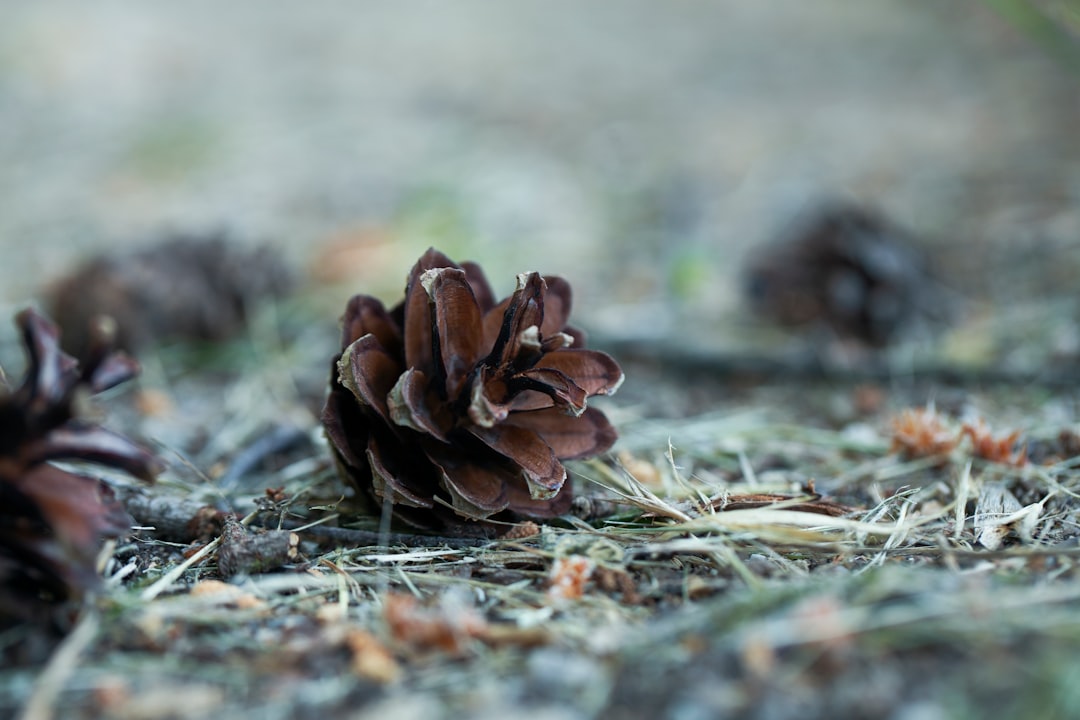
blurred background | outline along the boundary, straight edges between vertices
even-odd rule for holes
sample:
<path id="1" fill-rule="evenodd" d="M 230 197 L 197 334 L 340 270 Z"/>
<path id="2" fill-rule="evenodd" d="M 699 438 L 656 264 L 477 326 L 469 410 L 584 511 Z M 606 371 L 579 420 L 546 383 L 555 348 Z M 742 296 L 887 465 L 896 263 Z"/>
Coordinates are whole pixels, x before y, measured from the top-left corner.
<path id="1" fill-rule="evenodd" d="M 295 271 L 299 288 L 317 291 L 331 309 L 359 290 L 396 302 L 408 267 L 428 245 L 484 264 L 498 290 L 509 292 L 515 273 L 528 269 L 567 275 L 576 289 L 578 321 L 604 337 L 712 347 L 753 346 L 760 328 L 746 310 L 746 267 L 753 257 L 823 206 L 839 203 L 876 212 L 902 230 L 936 267 L 929 295 L 963 319 L 933 333 L 950 358 L 988 358 L 1017 352 L 1015 333 L 1038 335 L 1052 354 L 1076 350 L 1075 273 L 1080 267 L 1080 76 L 1075 53 L 1080 14 L 1072 0 L 1029 5 L 1011 0 L 853 3 L 836 0 L 580 3 L 567 0 L 444 3 L 328 2 L 315 6 L 256 2 L 162 3 L 0 2 L 0 298 L 8 309 L 41 297 L 49 285 L 95 252 L 121 253 L 174 234 L 223 233 L 239 242 L 270 244 Z M 917 281 L 900 302 L 923 293 Z"/>

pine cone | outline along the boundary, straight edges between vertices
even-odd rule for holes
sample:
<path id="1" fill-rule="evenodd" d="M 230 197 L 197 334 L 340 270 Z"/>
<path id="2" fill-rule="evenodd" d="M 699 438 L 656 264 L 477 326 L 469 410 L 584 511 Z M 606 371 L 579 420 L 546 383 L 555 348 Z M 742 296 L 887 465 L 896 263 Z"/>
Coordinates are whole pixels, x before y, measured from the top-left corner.
<path id="1" fill-rule="evenodd" d="M 75 409 L 84 395 L 103 391 L 133 377 L 139 366 L 129 357 L 109 351 L 107 330 L 99 326 L 84 369 L 58 349 L 58 328 L 38 313 L 27 309 L 16 316 L 28 357 L 28 370 L 20 388 L 11 391 L 0 372 L 0 620 L 37 617 L 47 605 L 79 597 L 83 590 L 93 587 L 98 579 L 94 563 L 103 539 L 124 534 L 133 524 L 104 481 L 63 470 L 49 463 L 53 460 L 81 460 L 119 468 L 137 477 L 151 481 L 156 465 L 151 455 L 128 440 L 78 418 Z"/>
<path id="2" fill-rule="evenodd" d="M 55 283 L 47 291 L 49 311 L 65 331 L 63 347 L 82 360 L 92 339 L 85 331 L 102 314 L 114 318 L 117 325 L 116 345 L 130 353 L 162 341 L 221 342 L 239 334 L 246 326 L 257 304 L 286 296 L 294 284 L 292 273 L 275 249 L 269 246 L 249 246 L 230 241 L 223 235 L 178 235 L 134 250 L 97 256 Z"/>
<path id="3" fill-rule="evenodd" d="M 571 501 L 562 460 L 588 457 L 608 450 L 617 434 L 602 412 L 586 406 L 587 397 L 615 392 L 624 377 L 617 363 L 605 353 L 583 349 L 584 334 L 566 325 L 571 307 L 571 290 L 565 279 L 532 273 L 519 274 L 515 293 L 498 303 L 480 267 L 471 263 L 458 264 L 431 248 L 410 271 L 404 301 L 388 312 L 377 299 L 359 294 L 350 300 L 343 318 L 342 354 L 335 360 L 323 422 L 343 476 L 371 501 L 376 512 L 387 499 L 400 519 L 427 529 L 461 528 L 463 519 L 482 520 L 501 514 L 542 518 L 567 513 Z"/>
<path id="4" fill-rule="evenodd" d="M 757 311 L 784 325 L 799 326 L 819 323 L 829 326 L 837 335 L 881 348 L 908 329 L 914 321 L 943 315 L 943 303 L 924 256 L 910 236 L 878 214 L 856 206 L 832 205 L 795 225 L 786 237 L 766 248 L 753 262 L 749 270 L 748 292 Z"/>

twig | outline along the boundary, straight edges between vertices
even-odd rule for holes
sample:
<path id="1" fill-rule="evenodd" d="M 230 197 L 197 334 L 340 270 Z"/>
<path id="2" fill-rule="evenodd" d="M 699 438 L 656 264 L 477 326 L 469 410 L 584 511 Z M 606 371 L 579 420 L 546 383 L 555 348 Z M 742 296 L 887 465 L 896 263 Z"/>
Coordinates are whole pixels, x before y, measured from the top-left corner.
<path id="1" fill-rule="evenodd" d="M 328 522 L 331 522 L 340 518 L 340 513 L 335 513 L 302 525 L 298 527 L 291 528 L 291 532 L 302 532 L 316 526 L 322 525 Z M 285 529 L 280 527 L 277 529 Z M 280 521 L 279 526 L 282 524 Z"/>
<path id="2" fill-rule="evenodd" d="M 812 353 L 797 357 L 781 357 L 760 353 L 722 353 L 703 348 L 687 348 L 678 343 L 645 342 L 632 339 L 591 337 L 590 345 L 617 355 L 625 365 L 634 362 L 660 364 L 668 371 L 693 376 L 707 376 L 728 380 L 747 380 L 764 382 L 775 379 L 832 382 L 848 385 L 858 382 L 886 382 L 895 379 L 896 372 L 884 358 L 858 367 L 831 366 Z M 923 380 L 958 386 L 1003 385 L 1036 385 L 1044 387 L 1073 387 L 1080 378 L 1080 374 L 1070 368 L 1003 369 L 998 367 L 968 367 L 927 359 L 916 364 L 908 374 Z"/>
<path id="3" fill-rule="evenodd" d="M 87 609 L 72 632 L 68 635 L 54 653 L 38 678 L 30 697 L 18 720 L 51 720 L 54 716 L 54 704 L 65 683 L 77 667 L 81 655 L 94 640 L 101 625 L 95 609 Z"/>
<path id="4" fill-rule="evenodd" d="M 164 591 L 188 569 L 198 563 L 221 545 L 224 536 L 221 535 L 167 573 L 141 593 L 140 598 L 145 601 L 150 601 Z M 248 525 L 262 510 L 255 510 L 240 521 L 240 525 Z"/>
<path id="5" fill-rule="evenodd" d="M 147 492 L 142 488 L 120 489 L 119 494 L 127 510 L 140 526 L 154 527 L 155 538 L 187 543 L 194 539 L 199 531 L 198 524 L 200 513 L 206 512 L 223 517 L 228 514 L 217 510 L 207 503 L 171 495 L 154 495 Z"/>
<path id="6" fill-rule="evenodd" d="M 223 578 L 230 578 L 239 574 L 249 574 L 271 570 L 301 559 L 298 549 L 299 539 L 297 533 L 291 531 L 267 530 L 253 534 L 233 518 L 227 518 L 221 537 L 222 542 L 218 552 L 218 569 Z"/>
<path id="7" fill-rule="evenodd" d="M 286 522 L 281 525 L 281 529 L 304 533 L 309 536 L 330 540 L 354 546 L 382 546 L 402 545 L 413 547 L 440 547 L 463 548 L 477 547 L 498 541 L 498 538 L 460 538 L 403 533 L 394 533 L 384 534 L 378 531 L 357 530 L 291 522 Z"/>

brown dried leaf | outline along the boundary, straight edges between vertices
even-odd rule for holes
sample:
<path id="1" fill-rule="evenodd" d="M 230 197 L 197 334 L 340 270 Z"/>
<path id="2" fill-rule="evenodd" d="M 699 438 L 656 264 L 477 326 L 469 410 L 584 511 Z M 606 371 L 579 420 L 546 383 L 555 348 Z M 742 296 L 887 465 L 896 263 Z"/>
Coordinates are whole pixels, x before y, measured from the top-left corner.
<path id="1" fill-rule="evenodd" d="M 842 517 L 857 512 L 857 508 L 825 499 L 820 495 L 815 493 L 808 495 L 796 496 L 773 493 L 748 493 L 750 494 L 727 495 L 713 501 L 712 506 L 715 511 L 726 511 L 764 507 L 784 502 L 785 509 L 819 514 L 834 517 Z"/>

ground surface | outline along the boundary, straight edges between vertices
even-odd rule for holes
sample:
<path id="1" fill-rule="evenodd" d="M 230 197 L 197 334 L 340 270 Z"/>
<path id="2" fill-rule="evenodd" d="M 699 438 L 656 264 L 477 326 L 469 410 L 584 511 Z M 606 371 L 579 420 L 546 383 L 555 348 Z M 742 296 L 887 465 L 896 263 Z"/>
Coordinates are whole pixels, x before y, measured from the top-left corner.
<path id="1" fill-rule="evenodd" d="M 127 248 L 167 231 L 227 228 L 240 239 L 270 241 L 297 267 L 301 288 L 222 347 L 147 349 L 143 387 L 107 399 L 111 423 L 155 444 L 170 468 L 151 496 L 250 512 L 266 487 L 283 488 L 277 511 L 370 533 L 342 541 L 301 530 L 300 558 L 218 589 L 215 557 L 166 578 L 200 542 L 143 531 L 116 548 L 106 590 L 53 659 L 30 628 L 0 639 L 4 649 L 25 645 L 28 662 L 0 672 L 0 716 L 33 701 L 57 718 L 262 717 L 717 717 L 1068 717 L 1077 714 L 1077 465 L 1061 431 L 1077 430 L 1075 272 L 1080 264 L 1080 85 L 1075 74 L 983 5 L 795 3 L 632 3 L 614 7 L 553 3 L 393 6 L 330 4 L 315 11 L 242 2 L 220 7 L 6 2 L 0 30 L 0 300 L 8 310 L 41 296 L 45 285 L 90 251 Z M 343 301 L 360 289 L 394 300 L 410 262 L 432 243 L 456 257 L 481 259 L 503 292 L 516 272 L 533 268 L 567 275 L 579 294 L 575 315 L 605 347 L 626 350 L 627 385 L 606 407 L 623 435 L 611 459 L 575 467 L 580 516 L 530 537 L 478 546 L 378 536 L 378 525 L 354 516 L 332 471 L 316 420 Z M 954 324 L 870 358 L 819 337 L 777 332 L 750 321 L 738 298 L 744 256 L 820 200 L 839 197 L 881 208 L 930 248 L 959 307 Z M 890 451 L 894 415 L 933 399 L 950 433 L 981 416 L 998 432 L 1022 430 L 1033 460 L 1021 467 L 980 457 L 968 438 L 943 457 L 911 459 Z M 811 499 L 807 481 L 848 512 L 842 518 L 759 504 L 766 493 Z M 244 453 L 282 425 L 299 431 L 290 449 L 231 477 Z M 582 573 L 582 597 L 557 598 L 555 566 L 568 561 Z M 0 363 L 14 376 L 19 355 L 9 327 L 0 328 Z M 747 358 L 776 361 L 769 373 L 746 374 Z"/>

